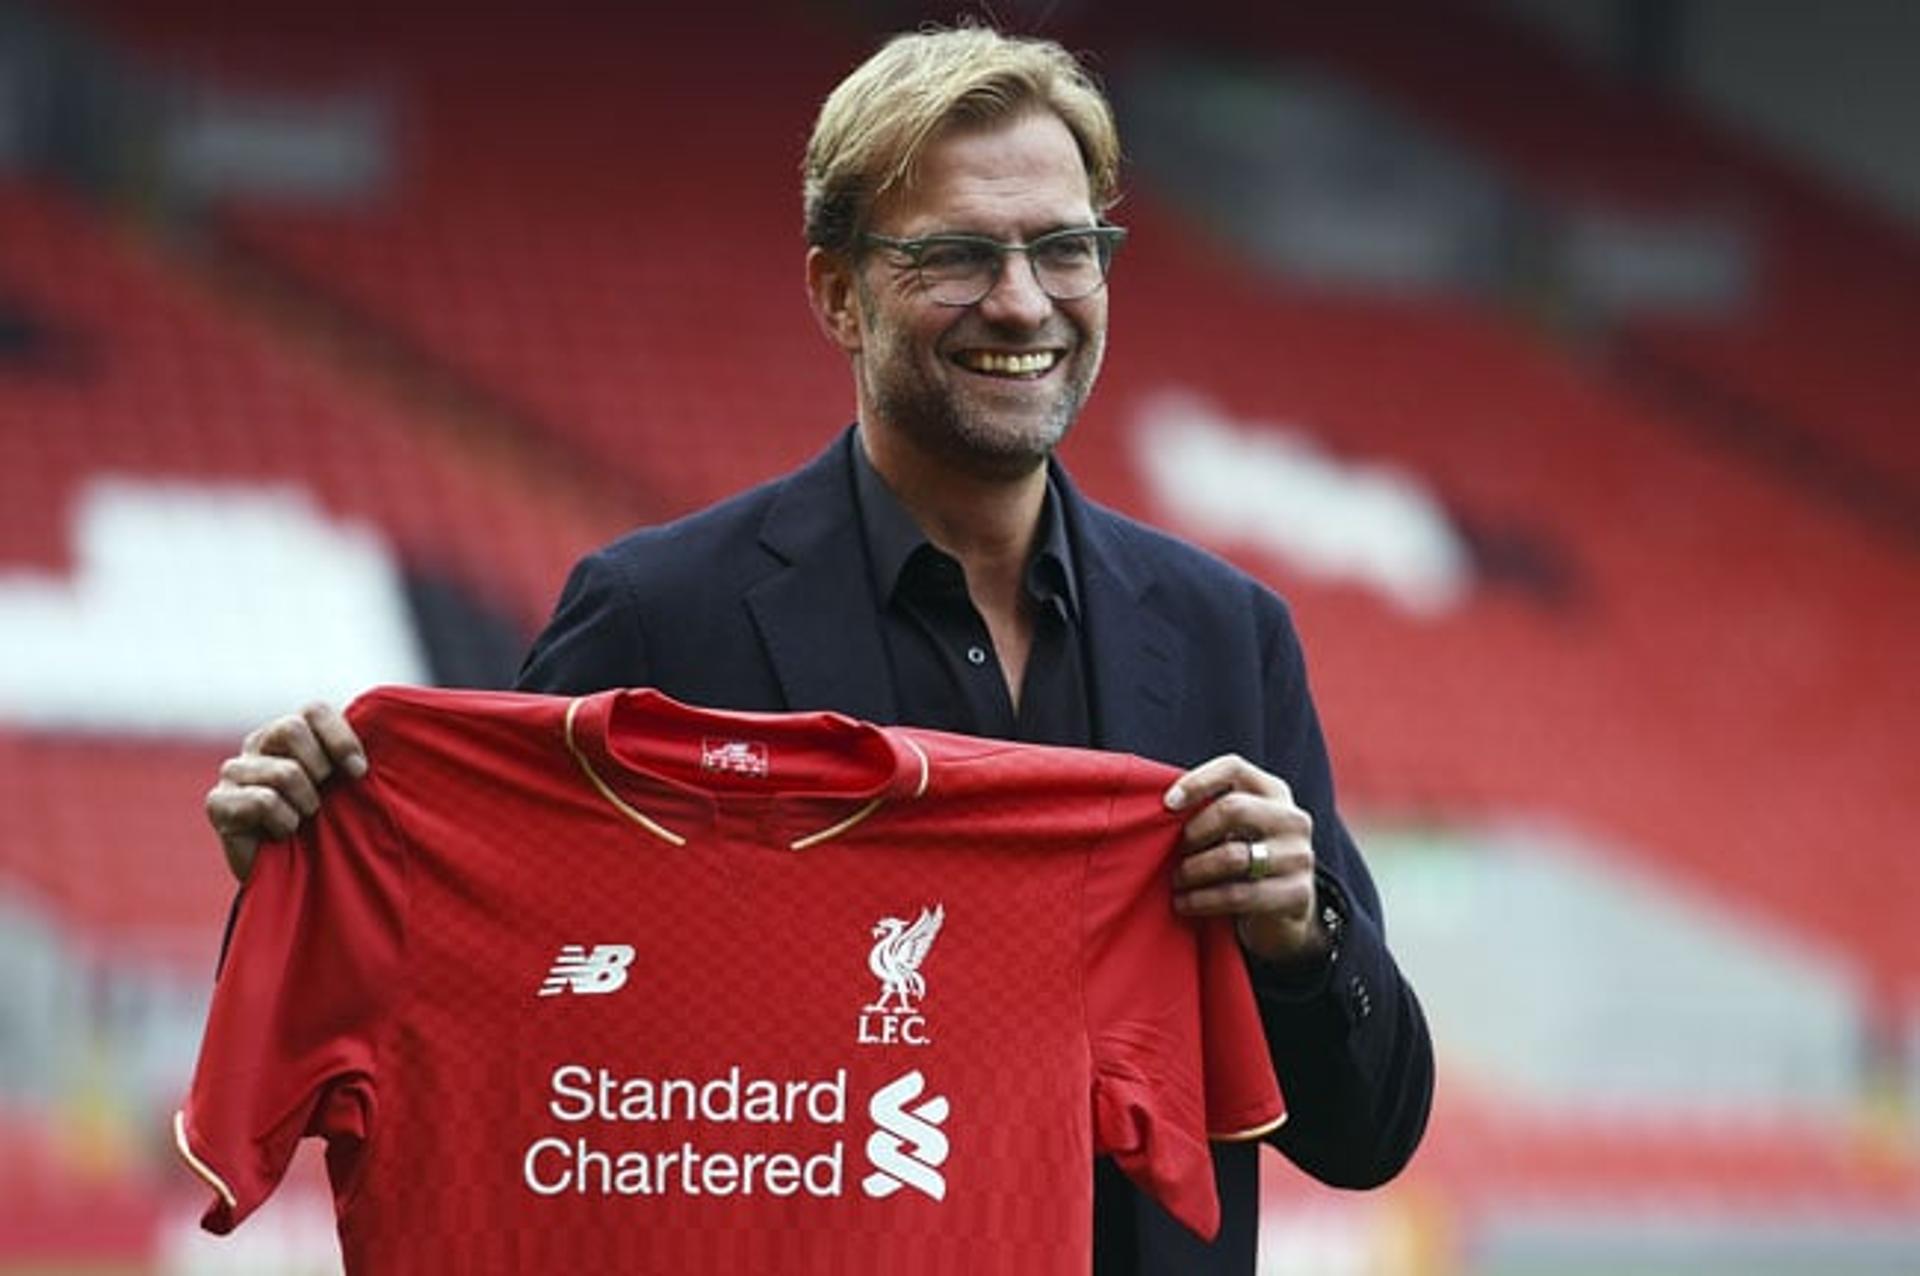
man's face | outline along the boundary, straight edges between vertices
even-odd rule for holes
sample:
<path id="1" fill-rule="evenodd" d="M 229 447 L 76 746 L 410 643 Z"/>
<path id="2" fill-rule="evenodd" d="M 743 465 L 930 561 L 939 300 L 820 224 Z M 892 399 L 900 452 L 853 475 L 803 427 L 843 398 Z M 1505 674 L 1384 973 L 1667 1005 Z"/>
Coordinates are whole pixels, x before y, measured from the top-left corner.
<path id="1" fill-rule="evenodd" d="M 1104 348 L 1108 301 L 1104 289 L 1074 302 L 1053 301 L 1040 289 L 1023 254 L 1011 255 L 989 294 L 971 306 L 943 305 L 923 295 L 911 265 L 885 248 L 873 248 L 857 270 L 861 344 L 853 357 L 862 414 L 869 428 L 892 432 L 898 441 L 980 477 L 1009 477 L 1032 472 L 1064 437 L 1093 387 Z M 878 204 L 872 218 L 872 232 L 905 239 L 940 233 L 961 233 L 1020 243 L 1060 228 L 1091 226 L 1095 221 L 1085 169 L 1070 130 L 1052 113 L 1035 112 L 996 125 L 955 129 L 936 138 L 924 151 L 918 183 Z"/>

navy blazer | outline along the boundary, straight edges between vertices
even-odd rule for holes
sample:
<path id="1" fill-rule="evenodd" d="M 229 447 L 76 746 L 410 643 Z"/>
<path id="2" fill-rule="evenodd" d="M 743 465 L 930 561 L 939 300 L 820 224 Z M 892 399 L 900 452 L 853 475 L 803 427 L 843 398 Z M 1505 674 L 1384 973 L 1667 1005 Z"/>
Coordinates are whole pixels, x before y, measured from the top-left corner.
<path id="1" fill-rule="evenodd" d="M 1330 766 L 1287 607 L 1271 590 L 1216 557 L 1085 500 L 1056 465 L 1054 472 L 1078 569 L 1088 645 L 1088 679 L 1095 745 L 1185 767 L 1233 751 L 1284 779 L 1313 819 L 1318 870 L 1343 898 L 1349 918 L 1332 967 L 1304 985 L 1250 961 L 1251 974 L 1290 1118 L 1270 1140 L 1299 1167 L 1328 1184 L 1365 1188 L 1392 1178 L 1411 1156 L 1425 1128 L 1433 1084 L 1432 1046 L 1420 1007 L 1385 946 L 1380 904 L 1371 876 L 1336 811 Z M 580 561 L 520 674 L 522 690 L 573 694 L 648 685 L 691 704 L 752 711 L 834 711 L 883 724 L 898 720 L 855 502 L 849 430 L 815 460 L 798 470 L 673 523 L 636 530 Z M 1257 1213 L 1257 1144 L 1225 1144 L 1215 1148 L 1224 1224 L 1213 1245 L 1202 1245 L 1143 1194 L 1125 1219 L 1097 1219 L 1099 1270 L 1180 1273 L 1253 1271 Z"/>

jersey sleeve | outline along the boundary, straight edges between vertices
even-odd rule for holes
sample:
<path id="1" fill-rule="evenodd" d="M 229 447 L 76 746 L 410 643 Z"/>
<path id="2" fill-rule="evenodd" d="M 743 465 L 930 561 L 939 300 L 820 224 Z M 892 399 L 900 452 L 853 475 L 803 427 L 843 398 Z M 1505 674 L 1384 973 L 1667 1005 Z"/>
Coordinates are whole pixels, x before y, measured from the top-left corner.
<path id="1" fill-rule="evenodd" d="M 1108 837 L 1091 852 L 1086 903 L 1085 997 L 1093 1065 L 1093 1118 L 1096 1150 L 1111 1155 L 1122 1170 L 1194 1233 L 1210 1241 L 1219 1229 L 1220 1213 L 1209 1141 L 1256 1137 L 1277 1127 L 1286 1115 L 1237 941 L 1226 919 L 1185 919 L 1172 910 L 1172 877 L 1180 824 L 1160 802 L 1171 772 L 1141 764 L 1115 794 Z"/>
<path id="2" fill-rule="evenodd" d="M 359 1148 L 373 1132 L 378 1096 L 377 1035 L 383 1013 L 402 974 L 404 867 L 401 846 L 378 804 L 373 777 L 330 787 L 321 812 L 295 840 L 262 847 L 241 897 L 235 928 L 214 991 L 198 1060 L 185 1104 L 174 1118 L 176 1150 L 216 1196 L 201 1222 L 207 1230 L 224 1235 L 250 1214 L 278 1185 L 301 1136 L 327 1138 L 337 1189 L 353 1172 Z"/>

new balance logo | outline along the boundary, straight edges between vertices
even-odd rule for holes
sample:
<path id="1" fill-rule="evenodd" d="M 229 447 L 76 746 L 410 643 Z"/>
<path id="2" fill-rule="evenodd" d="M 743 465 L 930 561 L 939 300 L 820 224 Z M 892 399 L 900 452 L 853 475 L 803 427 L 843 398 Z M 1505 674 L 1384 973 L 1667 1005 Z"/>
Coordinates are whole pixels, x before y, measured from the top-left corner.
<path id="1" fill-rule="evenodd" d="M 596 995 L 614 992 L 626 983 L 629 968 L 635 957 L 635 948 L 622 944 L 598 944 L 589 951 L 582 945 L 563 945 L 556 961 L 538 991 L 539 996 L 551 996 L 569 992 L 580 995 Z"/>
<path id="2" fill-rule="evenodd" d="M 909 1108 L 925 1089 L 925 1079 L 917 1069 L 909 1072 L 875 1092 L 869 1104 L 869 1114 L 877 1127 L 867 1140 L 866 1153 L 875 1170 L 862 1180 L 866 1195 L 883 1199 L 908 1186 L 936 1200 L 944 1200 L 945 1182 L 938 1169 L 948 1158 L 949 1141 L 940 1128 L 950 1113 L 947 1098 L 937 1095 Z"/>

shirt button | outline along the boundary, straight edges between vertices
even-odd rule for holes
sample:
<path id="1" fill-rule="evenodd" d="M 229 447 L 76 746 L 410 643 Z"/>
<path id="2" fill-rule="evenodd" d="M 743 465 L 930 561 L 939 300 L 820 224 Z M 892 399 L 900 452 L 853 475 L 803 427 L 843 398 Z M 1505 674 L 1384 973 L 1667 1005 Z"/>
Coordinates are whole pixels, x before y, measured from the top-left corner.
<path id="1" fill-rule="evenodd" d="M 967 648 L 966 657 L 970 663 L 976 666 L 983 666 L 987 659 L 987 652 L 981 646 L 975 645 Z"/>

